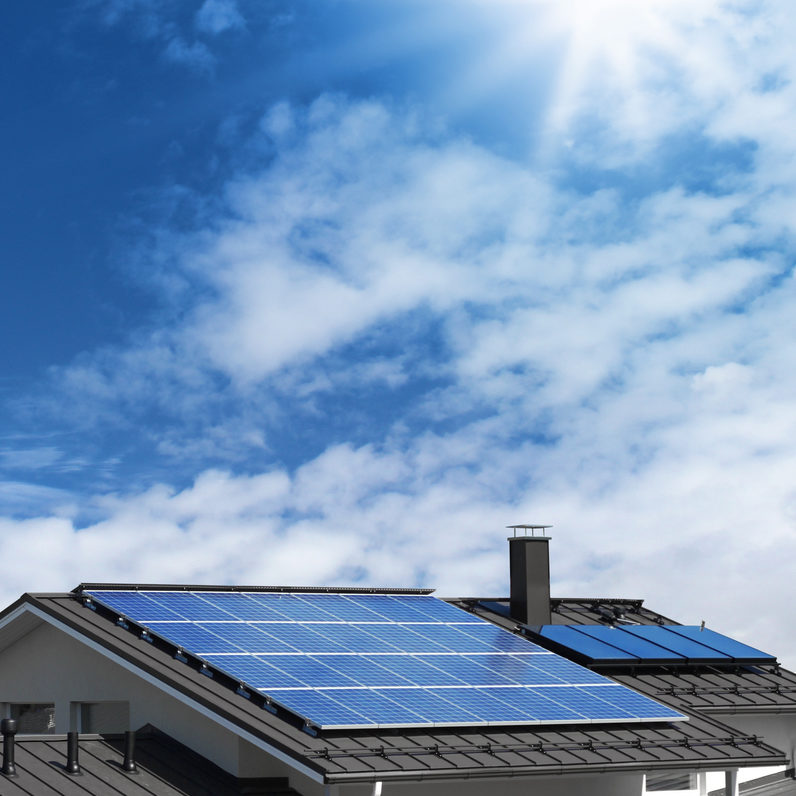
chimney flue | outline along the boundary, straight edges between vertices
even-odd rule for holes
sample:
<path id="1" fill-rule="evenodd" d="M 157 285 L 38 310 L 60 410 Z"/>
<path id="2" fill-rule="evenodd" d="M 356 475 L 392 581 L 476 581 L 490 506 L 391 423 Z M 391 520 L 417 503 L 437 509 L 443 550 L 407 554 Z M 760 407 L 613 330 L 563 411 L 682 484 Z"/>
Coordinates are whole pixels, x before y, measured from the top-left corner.
<path id="1" fill-rule="evenodd" d="M 3 762 L 1 772 L 8 777 L 17 777 L 14 758 L 14 737 L 17 731 L 17 722 L 13 719 L 6 718 L 0 721 L 0 731 L 3 737 Z"/>
<path id="2" fill-rule="evenodd" d="M 122 765 L 122 769 L 128 773 L 137 773 L 137 767 L 135 763 L 135 739 L 136 735 L 134 731 L 126 731 L 124 738 L 124 757 Z"/>
<path id="3" fill-rule="evenodd" d="M 514 532 L 513 536 L 508 538 L 510 551 L 510 614 L 512 619 L 520 624 L 536 626 L 551 623 L 550 602 L 549 537 L 544 535 L 549 525 L 523 525 L 506 526 Z"/>
<path id="4" fill-rule="evenodd" d="M 72 774 L 79 774 L 80 770 L 78 756 L 79 752 L 78 735 L 77 731 L 71 731 L 67 733 L 67 759 L 65 768 L 67 773 Z"/>

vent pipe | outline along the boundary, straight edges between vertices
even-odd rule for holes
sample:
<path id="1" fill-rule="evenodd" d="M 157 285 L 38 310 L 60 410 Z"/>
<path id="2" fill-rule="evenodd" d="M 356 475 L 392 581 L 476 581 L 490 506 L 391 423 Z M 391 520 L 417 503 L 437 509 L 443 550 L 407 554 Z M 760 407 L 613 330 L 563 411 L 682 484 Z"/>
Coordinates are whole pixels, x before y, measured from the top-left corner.
<path id="1" fill-rule="evenodd" d="M 550 602 L 549 537 L 544 534 L 551 525 L 523 525 L 506 526 L 513 531 L 513 536 L 508 538 L 510 555 L 510 617 L 520 624 L 536 626 L 551 623 Z"/>
<path id="2" fill-rule="evenodd" d="M 15 741 L 14 737 L 17 731 L 17 722 L 13 719 L 6 718 L 0 721 L 0 731 L 3 737 L 3 755 L 2 774 L 8 777 L 17 777 L 14 759 L 14 747 Z"/>
<path id="3" fill-rule="evenodd" d="M 133 774 L 138 772 L 135 762 L 135 731 L 126 731 L 124 739 L 124 758 L 122 768 L 125 772 Z"/>
<path id="4" fill-rule="evenodd" d="M 67 732 L 67 751 L 66 772 L 70 774 L 80 774 L 80 770 L 78 756 L 79 752 L 78 739 L 78 733 L 74 731 Z"/>

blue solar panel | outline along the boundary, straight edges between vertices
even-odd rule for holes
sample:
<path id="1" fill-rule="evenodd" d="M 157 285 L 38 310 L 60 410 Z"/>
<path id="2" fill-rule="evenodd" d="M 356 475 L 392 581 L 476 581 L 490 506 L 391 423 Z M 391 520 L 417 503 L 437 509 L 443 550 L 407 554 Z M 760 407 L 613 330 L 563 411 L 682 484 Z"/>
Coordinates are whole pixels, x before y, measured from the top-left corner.
<path id="1" fill-rule="evenodd" d="M 543 667 L 544 671 L 556 677 L 563 682 L 573 684 L 606 683 L 606 678 L 599 674 L 576 664 L 558 655 L 554 655 L 549 658 L 544 658 L 535 656 L 528 658 L 531 665 Z"/>
<path id="2" fill-rule="evenodd" d="M 310 600 L 306 600 L 300 595 L 276 593 L 267 593 L 251 592 L 247 595 L 264 608 L 280 616 L 285 620 L 308 622 L 331 622 L 340 620 L 332 614 L 324 610 L 321 606 Z"/>
<path id="3" fill-rule="evenodd" d="M 577 653 L 587 659 L 594 661 L 601 661 L 634 662 L 639 661 L 637 657 L 608 643 L 578 632 L 577 626 L 555 625 L 546 625 L 541 627 L 539 634 L 542 638 L 547 639 L 572 652 Z"/>
<path id="4" fill-rule="evenodd" d="M 265 660 L 253 655 L 209 654 L 205 656 L 208 662 L 218 667 L 256 689 L 295 688 L 306 688 L 307 684 L 293 677 L 281 670 L 273 666 Z"/>
<path id="5" fill-rule="evenodd" d="M 429 596 L 415 595 L 181 591 L 154 590 L 145 592 L 105 591 L 90 593 L 115 611 L 136 621 L 322 728 L 393 726 L 495 725 L 684 718 L 677 713 L 485 621 Z M 586 640 L 599 645 L 599 640 L 580 634 Z M 642 645 L 650 642 L 628 635 Z"/>
<path id="6" fill-rule="evenodd" d="M 424 715 L 427 724 L 475 724 L 486 723 L 479 716 L 466 708 L 445 697 L 446 689 L 433 690 L 426 688 L 413 688 L 400 691 L 400 698 L 408 707 L 419 715 Z M 397 699 L 399 691 L 395 691 Z"/>
<path id="7" fill-rule="evenodd" d="M 324 611 L 339 621 L 362 623 L 381 622 L 385 621 L 384 617 L 353 601 L 344 595 L 336 594 L 306 594 L 298 597 L 302 602 L 312 604 L 314 608 Z"/>
<path id="8" fill-rule="evenodd" d="M 671 708 L 663 708 L 659 705 L 651 704 L 651 700 L 627 688 L 617 684 L 605 686 L 588 686 L 579 688 L 578 690 L 607 702 L 626 712 L 628 715 L 653 718 L 660 717 L 676 718 L 679 714 Z M 651 707 L 654 707 L 654 711 L 650 711 Z"/>
<path id="9" fill-rule="evenodd" d="M 440 669 L 466 683 L 471 686 L 517 685 L 516 681 L 511 679 L 488 667 L 480 664 L 476 657 L 470 658 L 460 655 L 445 655 L 441 656 L 421 656 L 425 662 Z"/>
<path id="10" fill-rule="evenodd" d="M 624 632 L 659 645 L 668 649 L 689 661 L 732 662 L 733 658 L 696 641 L 691 640 L 671 631 L 668 627 L 655 626 L 627 626 L 622 628 Z"/>
<path id="11" fill-rule="evenodd" d="M 488 647 L 490 651 L 498 651 L 508 653 L 523 653 L 546 652 L 543 648 L 524 639 L 516 636 L 496 626 L 486 622 L 481 622 L 481 624 L 456 627 L 462 632 L 472 636 Z"/>
<path id="12" fill-rule="evenodd" d="M 102 602 L 120 613 L 143 623 L 150 621 L 183 621 L 182 615 L 165 607 L 149 598 L 146 594 L 139 592 L 104 591 L 92 593 Z"/>
<path id="13" fill-rule="evenodd" d="M 424 626 L 416 625 L 382 624 L 369 628 L 369 632 L 378 633 L 380 637 L 392 647 L 391 652 L 399 651 L 421 653 L 435 653 L 450 652 L 449 648 L 439 643 L 434 638 L 434 632 L 423 634 L 417 631 Z M 428 625 L 424 627 L 438 628 L 442 625 Z"/>
<path id="14" fill-rule="evenodd" d="M 156 633 L 199 656 L 209 653 L 237 653 L 246 652 L 246 650 L 196 624 L 187 622 L 152 622 L 147 625 Z"/>
<path id="15" fill-rule="evenodd" d="M 407 623 L 414 622 L 426 622 L 439 621 L 432 618 L 418 606 L 421 610 L 414 610 L 414 600 L 410 598 L 399 598 L 388 595 L 351 595 L 347 598 L 361 606 L 365 607 L 381 616 L 384 620 Z M 464 612 L 460 612 L 464 616 L 468 616 Z"/>
<path id="16" fill-rule="evenodd" d="M 424 660 L 419 657 L 411 655 L 388 655 L 368 658 L 373 662 L 399 675 L 408 679 L 416 686 L 435 686 L 466 685 L 463 681 L 433 663 L 435 661 L 441 661 L 442 656 L 429 656 Z"/>
<path id="17" fill-rule="evenodd" d="M 575 627 L 577 632 L 602 642 L 607 643 L 641 660 L 656 660 L 670 662 L 684 662 L 685 658 L 680 654 L 627 631 L 623 628 L 604 626 L 587 626 Z"/>
<path id="18" fill-rule="evenodd" d="M 414 596 L 404 598 L 408 606 L 425 617 L 425 621 L 432 621 L 446 623 L 460 623 L 481 625 L 484 621 L 476 616 L 431 596 Z"/>
<path id="19" fill-rule="evenodd" d="M 334 691 L 324 692 L 317 690 L 282 690 L 274 689 L 271 693 L 272 697 L 281 704 L 302 716 L 309 717 L 320 726 L 331 728 L 340 727 L 360 727 L 376 726 L 376 721 L 364 715 L 351 710 L 333 698 Z"/>
<path id="20" fill-rule="evenodd" d="M 416 684 L 410 680 L 381 665 L 381 661 L 386 660 L 387 656 L 382 656 L 375 658 L 368 658 L 362 655 L 324 655 L 320 659 L 326 665 L 342 673 L 351 678 L 361 685 L 367 687 L 411 686 Z M 404 656 L 389 656 L 392 659 Z"/>
<path id="21" fill-rule="evenodd" d="M 231 622 L 219 622 L 217 623 L 197 623 L 197 627 L 203 628 L 240 649 L 252 654 L 279 652 L 297 652 L 298 650 L 271 633 L 264 632 L 261 628 L 270 626 L 265 625 Z M 196 654 L 201 654 L 198 650 Z"/>
<path id="22" fill-rule="evenodd" d="M 361 689 L 342 689 L 329 692 L 329 695 L 349 708 L 363 715 L 376 718 L 379 726 L 399 725 L 424 725 L 429 723 L 429 717 L 413 710 L 402 697 L 403 689 L 379 691 L 372 689 L 363 688 Z M 396 700 L 390 697 L 397 696 Z"/>
<path id="23" fill-rule="evenodd" d="M 557 651 L 564 650 L 591 663 L 663 663 L 669 665 L 704 664 L 773 663 L 776 658 L 706 628 L 674 625 L 626 625 L 616 626 L 594 625 L 545 625 L 540 630 L 538 636 L 551 642 L 551 647 Z"/>
<path id="24" fill-rule="evenodd" d="M 235 616 L 203 599 L 199 595 L 192 593 L 170 593 L 164 598 L 164 592 L 150 592 L 146 595 L 154 602 L 179 614 L 183 619 L 192 621 L 235 620 Z"/>
<path id="25" fill-rule="evenodd" d="M 342 644 L 336 643 L 330 636 L 315 631 L 311 626 L 294 623 L 284 625 L 272 631 L 279 634 L 279 638 L 302 653 L 334 653 L 349 652 L 352 651 Z M 315 627 L 325 627 L 321 625 Z"/>
<path id="26" fill-rule="evenodd" d="M 355 687 L 360 685 L 356 680 L 337 669 L 325 663 L 322 658 L 304 655 L 298 656 L 271 656 L 265 659 L 274 667 L 291 675 L 296 679 L 302 682 L 304 686 L 318 688 Z"/>
<path id="27" fill-rule="evenodd" d="M 237 619 L 264 622 L 280 622 L 291 621 L 286 615 L 271 608 L 265 601 L 256 599 L 256 595 L 234 592 L 202 592 L 202 599 L 227 612 Z"/>
<path id="28" fill-rule="evenodd" d="M 560 702 L 570 709 L 582 715 L 586 715 L 605 720 L 625 720 L 633 718 L 633 713 L 622 708 L 611 699 L 612 686 L 602 687 L 596 687 L 591 692 L 583 688 L 564 686 L 544 693 L 550 698 Z M 601 697 L 594 692 L 600 693 L 605 692 Z"/>
<path id="29" fill-rule="evenodd" d="M 506 690 L 474 687 L 460 688 L 455 688 L 445 689 L 438 692 L 442 698 L 457 705 L 471 713 L 484 723 L 503 722 L 524 723 L 528 721 L 529 714 L 526 706 L 512 702 L 510 697 L 504 700 L 500 700 L 500 694 Z"/>
<path id="30" fill-rule="evenodd" d="M 506 701 L 518 707 L 536 722 L 579 722 L 587 720 L 587 714 L 579 712 L 566 705 L 562 698 L 561 689 L 547 689 L 518 687 L 509 689 L 497 689 L 492 692 L 496 699 Z"/>
<path id="31" fill-rule="evenodd" d="M 695 626 L 667 626 L 668 630 L 685 638 L 697 641 L 702 645 L 706 645 L 722 654 L 730 656 L 737 661 L 745 661 L 765 663 L 772 663 L 776 661 L 776 657 L 711 630 L 707 628 L 702 629 Z"/>
<path id="32" fill-rule="evenodd" d="M 495 652 L 494 646 L 489 644 L 488 640 L 481 640 L 477 636 L 461 631 L 460 626 L 438 624 L 434 625 L 412 625 L 412 631 L 441 646 L 443 651 L 466 652 Z"/>
<path id="33" fill-rule="evenodd" d="M 560 684 L 565 682 L 546 670 L 546 668 L 534 666 L 531 662 L 534 656 L 498 654 L 489 654 L 487 655 L 472 655 L 462 656 L 465 660 L 469 660 L 480 666 L 485 667 L 499 675 L 512 685 L 527 684 L 525 685 Z M 600 681 L 604 680 L 601 676 Z"/>

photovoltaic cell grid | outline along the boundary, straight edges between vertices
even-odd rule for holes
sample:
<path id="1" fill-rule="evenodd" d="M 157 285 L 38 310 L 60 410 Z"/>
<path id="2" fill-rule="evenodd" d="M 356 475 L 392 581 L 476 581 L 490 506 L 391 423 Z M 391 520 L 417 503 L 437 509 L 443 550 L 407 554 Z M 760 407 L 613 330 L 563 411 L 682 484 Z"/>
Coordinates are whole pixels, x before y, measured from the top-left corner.
<path id="1" fill-rule="evenodd" d="M 557 649 L 564 648 L 590 663 L 622 664 L 655 663 L 680 665 L 687 664 L 748 664 L 772 664 L 777 661 L 775 657 L 709 629 L 696 626 L 664 625 L 627 625 L 617 626 L 587 625 L 545 625 L 538 632 L 539 639 L 553 641 Z"/>
<path id="2" fill-rule="evenodd" d="M 485 725 L 667 721 L 685 719 L 681 714 L 440 600 L 426 595 L 241 592 L 90 590 L 84 594 L 218 668 L 322 729 L 348 729 L 396 726 Z"/>

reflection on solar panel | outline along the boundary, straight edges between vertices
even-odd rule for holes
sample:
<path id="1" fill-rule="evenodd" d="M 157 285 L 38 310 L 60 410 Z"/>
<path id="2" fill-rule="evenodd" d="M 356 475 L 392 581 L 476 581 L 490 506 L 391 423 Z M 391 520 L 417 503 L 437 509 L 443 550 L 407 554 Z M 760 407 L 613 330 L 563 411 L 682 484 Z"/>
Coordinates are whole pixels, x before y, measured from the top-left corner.
<path id="1" fill-rule="evenodd" d="M 250 689 L 255 689 L 321 729 L 399 726 L 474 725 L 664 721 L 685 719 L 681 714 L 438 599 L 425 595 L 240 592 L 141 590 L 86 590 L 96 601 L 229 674 Z"/>
<path id="2" fill-rule="evenodd" d="M 774 664 L 775 657 L 711 630 L 694 626 L 664 625 L 624 625 L 615 627 L 602 625 L 545 625 L 540 628 L 538 635 L 540 640 L 546 640 L 552 648 L 588 663 L 623 664 L 739 664 Z"/>

